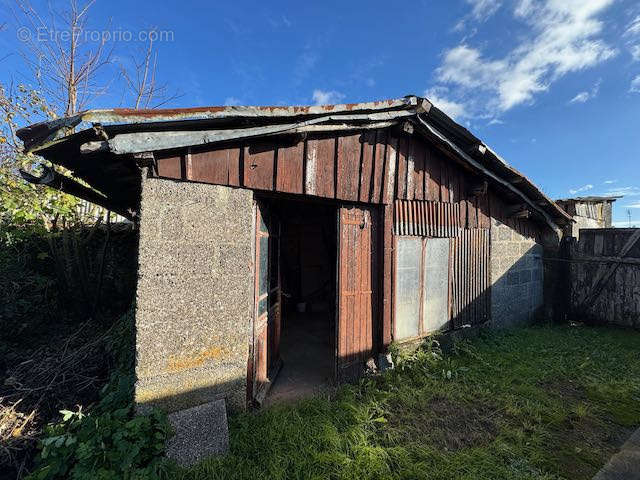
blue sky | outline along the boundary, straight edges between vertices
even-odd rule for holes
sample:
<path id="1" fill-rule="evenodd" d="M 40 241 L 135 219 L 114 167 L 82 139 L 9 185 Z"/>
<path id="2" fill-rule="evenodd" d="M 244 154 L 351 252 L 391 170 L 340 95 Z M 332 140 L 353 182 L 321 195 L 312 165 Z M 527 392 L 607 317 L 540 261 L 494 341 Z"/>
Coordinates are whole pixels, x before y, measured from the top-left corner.
<path id="1" fill-rule="evenodd" d="M 404 2 L 242 2 L 97 1 L 92 8 L 92 27 L 112 30 L 142 31 L 153 27 L 170 33 L 158 45 L 160 78 L 183 95 L 170 106 L 237 104 L 300 104 L 350 102 L 399 97 L 408 94 L 425 95 L 470 129 L 554 198 L 576 195 L 625 194 L 617 203 L 613 219 L 625 226 L 629 209 L 634 223 L 640 224 L 640 51 L 640 3 L 630 0 L 476 0 Z M 7 13 L 8 27 L 0 35 L 0 58 L 10 53 L 1 66 L 0 80 L 28 78 L 17 53 L 21 46 L 16 34 L 19 24 Z M 118 41 L 113 58 L 126 63 L 132 50 L 141 48 L 141 43 Z M 121 106 L 122 96 L 115 87 L 111 93 L 94 99 L 92 107 Z M 114 66 L 105 68 L 105 77 L 118 69 Z"/>

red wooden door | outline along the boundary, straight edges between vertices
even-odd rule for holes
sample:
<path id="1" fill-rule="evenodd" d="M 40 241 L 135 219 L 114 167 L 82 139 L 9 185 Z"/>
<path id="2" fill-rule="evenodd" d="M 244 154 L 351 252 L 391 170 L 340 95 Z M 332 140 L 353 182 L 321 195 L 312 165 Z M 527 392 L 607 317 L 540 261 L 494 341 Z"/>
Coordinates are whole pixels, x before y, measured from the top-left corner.
<path id="1" fill-rule="evenodd" d="M 367 359 L 373 355 L 377 313 L 378 267 L 378 216 L 375 208 L 349 206 L 338 209 L 338 300 L 336 331 L 336 377 L 338 381 L 347 381 L 358 377 L 363 371 Z"/>
<path id="2" fill-rule="evenodd" d="M 253 353 L 248 374 L 248 399 L 261 403 L 280 369 L 281 299 L 280 254 L 280 222 L 276 215 L 270 212 L 266 205 L 259 203 L 257 208 L 256 225 L 255 290 L 255 308 L 253 338 Z"/>

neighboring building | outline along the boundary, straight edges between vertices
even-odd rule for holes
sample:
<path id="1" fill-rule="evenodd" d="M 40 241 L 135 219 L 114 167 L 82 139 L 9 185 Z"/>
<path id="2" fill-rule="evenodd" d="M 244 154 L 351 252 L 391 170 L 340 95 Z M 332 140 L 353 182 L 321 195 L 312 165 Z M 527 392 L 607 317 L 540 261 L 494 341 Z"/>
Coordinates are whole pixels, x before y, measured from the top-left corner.
<path id="1" fill-rule="evenodd" d="M 569 224 L 565 227 L 564 234 L 578 238 L 580 229 L 591 228 L 610 228 L 612 225 L 612 213 L 613 203 L 621 196 L 588 196 L 556 200 L 556 203 L 568 213 L 573 218 L 574 222 Z"/>
<path id="2" fill-rule="evenodd" d="M 97 110 L 29 127 L 18 132 L 27 149 L 69 169 L 100 193 L 103 205 L 140 222 L 136 325 L 137 330 L 136 399 L 140 405 L 159 405 L 173 412 L 224 397 L 233 409 L 262 402 L 281 369 L 289 369 L 285 379 L 300 378 L 305 385 L 360 376 L 368 360 L 386 352 L 391 342 L 408 342 L 436 332 L 480 325 L 508 326 L 529 323 L 544 305 L 543 248 L 556 248 L 561 230 L 572 221 L 570 216 L 472 134 L 422 98 L 411 96 L 401 99 L 357 104 L 304 107 L 215 107 L 172 110 Z M 92 127 L 68 135 L 69 128 L 91 121 Z"/>

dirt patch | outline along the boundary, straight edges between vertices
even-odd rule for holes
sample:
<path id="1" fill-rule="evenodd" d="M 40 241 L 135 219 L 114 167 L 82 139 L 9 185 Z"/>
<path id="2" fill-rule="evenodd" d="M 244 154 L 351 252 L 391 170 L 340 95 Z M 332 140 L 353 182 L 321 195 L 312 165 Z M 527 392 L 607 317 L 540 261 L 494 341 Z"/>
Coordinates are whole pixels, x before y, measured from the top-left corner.
<path id="1" fill-rule="evenodd" d="M 546 392 L 555 397 L 563 398 L 563 401 L 573 403 L 584 402 L 587 398 L 585 390 L 581 385 L 576 384 L 570 380 L 568 380 L 563 382 L 559 381 L 540 382 L 540 387 Z"/>
<path id="2" fill-rule="evenodd" d="M 442 396 L 436 396 L 427 401 L 425 405 L 419 410 L 413 409 L 395 413 L 389 420 L 390 427 L 395 434 L 410 442 L 425 442 L 450 451 L 485 445 L 491 442 L 496 438 L 499 429 L 497 423 L 497 410 L 483 404 L 471 405 L 457 402 Z"/>

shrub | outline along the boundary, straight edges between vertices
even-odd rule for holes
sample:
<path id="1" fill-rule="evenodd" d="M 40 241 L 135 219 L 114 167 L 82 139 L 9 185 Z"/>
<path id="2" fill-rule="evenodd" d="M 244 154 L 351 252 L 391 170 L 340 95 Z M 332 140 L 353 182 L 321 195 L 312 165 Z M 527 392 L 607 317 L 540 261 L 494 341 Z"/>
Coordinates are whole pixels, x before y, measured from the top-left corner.
<path id="1" fill-rule="evenodd" d="M 86 413 L 79 406 L 76 411 L 62 410 L 62 421 L 46 426 L 45 436 L 40 442 L 40 452 L 36 459 L 37 469 L 27 478 L 31 480 L 58 479 L 98 479 L 102 480 L 121 479 L 158 479 L 168 464 L 163 455 L 166 441 L 172 432 L 165 414 L 156 408 L 143 415 L 137 415 L 132 401 L 133 393 L 133 316 L 130 312 L 119 322 L 112 347 L 118 351 L 118 364 L 108 383 L 102 390 L 100 402 Z"/>

